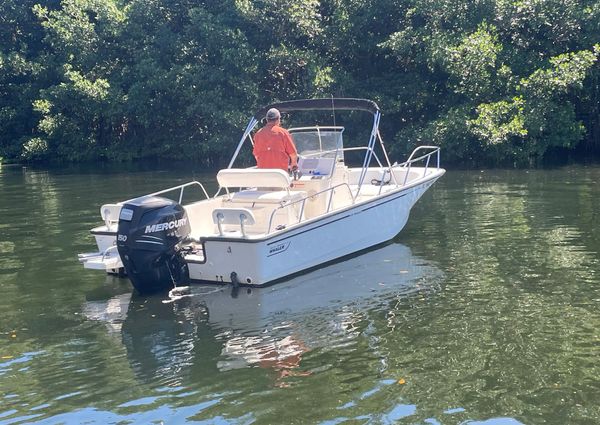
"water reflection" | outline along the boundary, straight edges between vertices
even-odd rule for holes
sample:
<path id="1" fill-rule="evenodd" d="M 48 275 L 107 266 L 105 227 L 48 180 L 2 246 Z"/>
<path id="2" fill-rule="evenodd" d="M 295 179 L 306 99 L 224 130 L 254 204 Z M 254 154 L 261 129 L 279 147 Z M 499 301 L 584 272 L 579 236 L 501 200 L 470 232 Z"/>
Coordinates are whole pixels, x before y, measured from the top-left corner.
<path id="1" fill-rule="evenodd" d="M 241 368 L 258 367 L 274 371 L 273 382 L 274 386 L 288 386 L 287 379 L 310 375 L 312 370 L 302 365 L 303 356 L 316 349 L 324 350 L 351 349 L 365 324 L 357 325 L 381 310 L 393 315 L 394 303 L 417 294 L 428 294 L 439 289 L 442 273 L 433 265 L 413 256 L 409 248 L 396 242 L 274 286 L 258 289 L 243 288 L 233 297 L 229 286 L 192 286 L 190 293 L 179 299 L 172 300 L 161 297 L 143 297 L 122 293 L 105 300 L 88 301 L 82 309 L 87 318 L 105 323 L 109 332 L 120 332 L 131 365 L 137 377 L 146 382 L 158 382 L 162 385 L 174 386 L 185 385 L 199 367 L 204 376 Z"/>

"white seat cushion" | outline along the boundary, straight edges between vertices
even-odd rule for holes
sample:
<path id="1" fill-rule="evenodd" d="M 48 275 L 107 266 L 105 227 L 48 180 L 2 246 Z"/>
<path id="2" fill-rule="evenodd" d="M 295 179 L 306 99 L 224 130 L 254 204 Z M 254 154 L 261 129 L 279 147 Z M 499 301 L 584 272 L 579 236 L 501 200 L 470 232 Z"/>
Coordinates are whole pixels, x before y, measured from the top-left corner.
<path id="1" fill-rule="evenodd" d="M 250 169 L 224 169 L 219 171 L 217 175 L 217 179 L 220 186 L 224 188 L 239 187 L 264 187 L 289 188 L 291 183 L 289 175 L 285 171 L 278 169 L 260 169 L 252 168 Z"/>

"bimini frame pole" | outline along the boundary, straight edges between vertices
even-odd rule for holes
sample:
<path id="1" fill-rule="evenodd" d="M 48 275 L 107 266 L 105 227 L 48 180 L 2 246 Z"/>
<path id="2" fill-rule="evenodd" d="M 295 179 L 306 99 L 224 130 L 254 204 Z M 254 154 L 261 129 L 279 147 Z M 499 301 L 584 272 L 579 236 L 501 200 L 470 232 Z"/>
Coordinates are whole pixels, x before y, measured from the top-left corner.
<path id="1" fill-rule="evenodd" d="M 393 172 L 391 163 L 381 135 L 379 130 L 378 128 L 377 133 L 378 139 L 380 143 L 380 145 L 384 154 L 385 159 L 387 163 L 389 172 L 390 172 L 390 176 L 393 180 L 396 186 L 398 186 L 398 182 L 397 182 L 395 174 Z"/>
<path id="2" fill-rule="evenodd" d="M 378 129 L 380 117 L 381 115 L 379 111 L 376 111 L 374 114 L 373 126 L 370 137 L 368 146 L 360 176 L 358 184 L 357 196 L 359 194 L 364 180 L 366 176 L 368 169 L 373 153 L 375 143 L 377 139 Z"/>
<path id="3" fill-rule="evenodd" d="M 252 118 L 248 124 L 240 141 L 228 166 L 228 169 L 232 168 L 233 165 L 241 149 L 247 138 L 258 122 L 257 118 L 252 117 Z"/>

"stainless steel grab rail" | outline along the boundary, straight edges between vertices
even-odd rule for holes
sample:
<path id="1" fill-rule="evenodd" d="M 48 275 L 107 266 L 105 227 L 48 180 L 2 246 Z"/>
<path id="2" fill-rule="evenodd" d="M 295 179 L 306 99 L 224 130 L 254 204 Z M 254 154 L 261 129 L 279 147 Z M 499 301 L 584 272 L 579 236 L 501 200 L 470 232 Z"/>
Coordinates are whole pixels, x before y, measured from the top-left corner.
<path id="1" fill-rule="evenodd" d="M 178 203 L 182 203 L 184 191 L 186 187 L 193 186 L 198 186 L 201 188 L 206 199 L 209 199 L 210 197 L 204 187 L 200 182 L 196 181 L 192 181 L 187 183 L 152 193 L 138 197 L 132 198 L 125 201 L 118 202 L 122 204 L 138 199 L 148 197 L 155 196 L 174 191 L 178 190 L 180 191 L 178 201 Z"/>
<path id="2" fill-rule="evenodd" d="M 333 198 L 333 192 L 334 190 L 343 186 L 347 187 L 352 201 L 351 204 L 354 204 L 355 198 L 350 187 L 348 183 L 341 183 L 331 187 L 307 196 L 299 200 L 294 201 L 278 207 L 273 209 L 269 219 L 269 223 L 266 234 L 270 234 L 274 217 L 277 211 L 286 208 L 293 206 L 295 204 L 302 203 L 297 223 L 302 222 L 302 218 L 305 208 L 306 201 L 310 199 L 326 193 L 327 192 L 332 192 L 332 193 L 329 199 L 327 208 L 324 214 L 326 214 L 331 211 L 331 207 Z"/>
<path id="3" fill-rule="evenodd" d="M 432 156 L 435 154 L 437 157 L 437 163 L 436 168 L 439 169 L 440 167 L 440 148 L 436 146 L 419 146 L 413 150 L 408 160 L 400 164 L 398 164 L 391 168 L 406 168 L 406 172 L 404 177 L 403 186 L 407 182 L 410 171 L 413 164 L 420 161 L 426 160 L 426 161 L 423 173 L 423 177 L 425 177 L 429 168 L 429 164 Z M 433 150 L 418 157 L 414 158 L 417 152 L 425 149 L 429 149 Z"/>

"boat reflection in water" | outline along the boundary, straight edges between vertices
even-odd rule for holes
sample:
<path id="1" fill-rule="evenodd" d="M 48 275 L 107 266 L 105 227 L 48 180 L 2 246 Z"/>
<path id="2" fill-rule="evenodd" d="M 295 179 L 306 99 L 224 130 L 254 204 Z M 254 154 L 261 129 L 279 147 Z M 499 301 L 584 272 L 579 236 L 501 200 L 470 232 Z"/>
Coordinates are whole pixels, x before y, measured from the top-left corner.
<path id="1" fill-rule="evenodd" d="M 193 285 L 187 294 L 173 298 L 163 296 L 141 297 L 129 292 L 101 301 L 87 302 L 83 312 L 91 319 L 105 321 L 111 332 L 121 335 L 130 361 L 137 376 L 152 379 L 161 379 L 164 384 L 179 385 L 191 375 L 207 376 L 211 369 L 216 373 L 228 370 L 252 366 L 271 368 L 277 372 L 276 385 L 285 385 L 281 378 L 291 375 L 301 375 L 311 373 L 300 367 L 302 356 L 309 351 L 322 347 L 333 348 L 347 345 L 360 334 L 358 323 L 368 319 L 372 312 L 387 312 L 403 299 L 407 299 L 417 293 L 434 292 L 438 289 L 443 276 L 435 266 L 412 255 L 410 249 L 402 244 L 392 243 L 278 284 L 263 288 L 240 288 L 236 293 L 231 286 Z M 196 368 L 203 372 L 194 373 Z"/>

